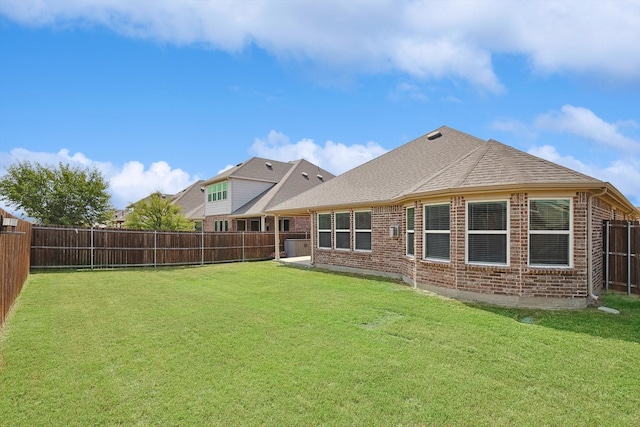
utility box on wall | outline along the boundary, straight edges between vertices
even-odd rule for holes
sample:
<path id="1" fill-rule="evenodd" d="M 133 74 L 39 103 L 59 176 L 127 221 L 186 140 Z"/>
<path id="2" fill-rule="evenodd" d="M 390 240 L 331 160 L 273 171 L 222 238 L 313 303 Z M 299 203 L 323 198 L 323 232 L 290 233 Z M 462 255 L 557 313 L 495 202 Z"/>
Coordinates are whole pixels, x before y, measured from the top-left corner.
<path id="1" fill-rule="evenodd" d="M 287 257 L 292 257 L 307 256 L 311 255 L 310 239 L 286 239 L 284 243 L 284 247 Z"/>

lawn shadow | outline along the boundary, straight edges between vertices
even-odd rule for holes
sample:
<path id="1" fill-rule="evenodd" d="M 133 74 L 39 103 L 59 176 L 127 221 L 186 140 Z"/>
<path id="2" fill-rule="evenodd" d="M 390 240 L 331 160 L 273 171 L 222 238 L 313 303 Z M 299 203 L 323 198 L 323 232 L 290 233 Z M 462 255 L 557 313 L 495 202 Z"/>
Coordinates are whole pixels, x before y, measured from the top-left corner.
<path id="1" fill-rule="evenodd" d="M 611 292 L 601 296 L 600 302 L 603 306 L 614 308 L 620 312 L 619 314 L 612 314 L 599 310 L 596 306 L 577 310 L 550 310 L 504 307 L 478 303 L 466 303 L 467 306 L 510 318 L 524 324 L 533 324 L 549 328 L 594 336 L 609 339 L 617 339 L 640 344 L 640 298 Z"/>

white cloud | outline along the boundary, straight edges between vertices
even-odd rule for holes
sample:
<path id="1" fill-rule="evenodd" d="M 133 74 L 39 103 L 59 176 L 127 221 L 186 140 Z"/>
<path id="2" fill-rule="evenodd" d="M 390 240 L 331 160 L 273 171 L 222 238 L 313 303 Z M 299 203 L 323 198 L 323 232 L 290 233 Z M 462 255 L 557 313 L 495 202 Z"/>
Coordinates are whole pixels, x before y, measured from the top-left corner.
<path id="1" fill-rule="evenodd" d="M 595 164 L 588 164 L 572 156 L 562 156 L 555 147 L 550 145 L 530 147 L 529 153 L 583 173 L 606 182 L 610 182 L 630 200 L 635 206 L 640 206 L 640 159 L 632 157 L 625 157 L 624 160 L 618 159 L 603 167 Z"/>
<path id="2" fill-rule="evenodd" d="M 403 99 L 408 98 L 419 101 L 426 101 L 429 99 L 427 97 L 418 86 L 413 84 L 404 82 L 405 83 L 399 83 L 395 88 L 389 95 L 391 100 L 397 101 Z"/>
<path id="3" fill-rule="evenodd" d="M 494 120 L 490 126 L 493 129 L 504 132 L 508 132 L 513 134 L 520 138 L 527 139 L 531 139 L 536 136 L 535 132 L 529 128 L 526 124 L 520 121 L 515 119 L 511 119 L 507 118 L 507 119 Z"/>
<path id="4" fill-rule="evenodd" d="M 328 141 L 323 146 L 315 143 L 312 139 L 303 139 L 295 143 L 291 143 L 288 137 L 281 133 L 271 130 L 266 139 L 256 138 L 249 150 L 254 155 L 271 159 L 283 161 L 290 161 L 303 158 L 337 175 L 364 163 L 386 152 L 384 148 L 375 142 L 369 142 L 363 145 L 359 144 L 349 145 Z"/>
<path id="5" fill-rule="evenodd" d="M 569 105 L 564 105 L 560 112 L 552 111 L 537 117 L 534 124 L 539 128 L 553 131 L 573 134 L 609 147 L 622 150 L 628 152 L 640 152 L 640 142 L 625 136 L 619 132 L 617 125 L 605 121 L 599 117 L 590 110 L 586 108 Z M 624 126 L 629 126 L 629 122 L 624 122 Z"/>
<path id="6" fill-rule="evenodd" d="M 199 44 L 235 53 L 253 43 L 281 59 L 316 63 L 349 71 L 373 73 L 397 71 L 418 79 L 453 79 L 466 81 L 475 86 L 495 93 L 503 91 L 503 86 L 493 68 L 492 57 L 499 54 L 520 55 L 528 59 L 533 70 L 541 73 L 568 72 L 606 77 L 609 81 L 640 81 L 640 32 L 637 24 L 640 20 L 640 1 L 630 0 L 592 2 L 588 1 L 518 2 L 506 0 L 458 1 L 330 0 L 322 1 L 308 0 L 276 2 L 267 0 L 224 1 L 176 0 L 135 1 L 111 0 L 3 0 L 0 4 L 0 14 L 27 25 L 65 27 L 100 25 L 127 36 L 177 44 Z"/>
<path id="7" fill-rule="evenodd" d="M 118 208 L 123 208 L 131 202 L 135 202 L 155 191 L 160 191 L 164 193 L 175 194 L 197 180 L 197 177 L 192 177 L 186 172 L 180 169 L 173 169 L 165 160 L 152 163 L 149 168 L 145 170 L 145 165 L 137 161 L 131 161 L 121 165 L 115 165 L 109 162 L 101 162 L 89 159 L 83 154 L 78 152 L 71 155 L 68 149 L 63 149 L 56 153 L 35 152 L 20 148 L 15 148 L 8 153 L 0 152 L 0 175 L 4 174 L 9 165 L 19 161 L 25 161 L 38 162 L 45 165 L 56 165 L 60 163 L 87 168 L 97 168 L 110 184 L 108 191 L 112 196 L 112 204 Z"/>

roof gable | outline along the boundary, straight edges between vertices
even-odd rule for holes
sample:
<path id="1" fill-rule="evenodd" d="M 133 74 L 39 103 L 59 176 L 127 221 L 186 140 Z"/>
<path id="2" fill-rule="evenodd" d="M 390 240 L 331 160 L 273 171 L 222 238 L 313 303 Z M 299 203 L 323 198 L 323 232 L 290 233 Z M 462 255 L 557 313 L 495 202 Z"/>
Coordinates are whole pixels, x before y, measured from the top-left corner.
<path id="1" fill-rule="evenodd" d="M 258 215 L 266 211 L 272 207 L 293 197 L 317 186 L 333 178 L 333 174 L 303 159 L 291 163 L 292 166 L 284 177 L 274 186 L 262 193 L 246 204 L 231 214 L 233 215 Z"/>

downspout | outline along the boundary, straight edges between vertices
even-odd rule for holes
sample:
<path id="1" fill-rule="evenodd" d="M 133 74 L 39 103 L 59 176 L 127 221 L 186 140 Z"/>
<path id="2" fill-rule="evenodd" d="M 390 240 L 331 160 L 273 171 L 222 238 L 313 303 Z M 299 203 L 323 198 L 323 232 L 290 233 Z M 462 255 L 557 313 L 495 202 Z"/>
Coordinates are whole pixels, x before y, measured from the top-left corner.
<path id="1" fill-rule="evenodd" d="M 587 264 L 588 272 L 587 283 L 588 297 L 596 301 L 599 299 L 593 292 L 593 257 L 592 250 L 593 246 L 592 231 L 593 228 L 592 223 L 592 203 L 593 197 L 598 197 L 604 195 L 607 191 L 606 187 L 599 192 L 594 194 L 591 193 L 587 193 L 587 249 Z"/>

